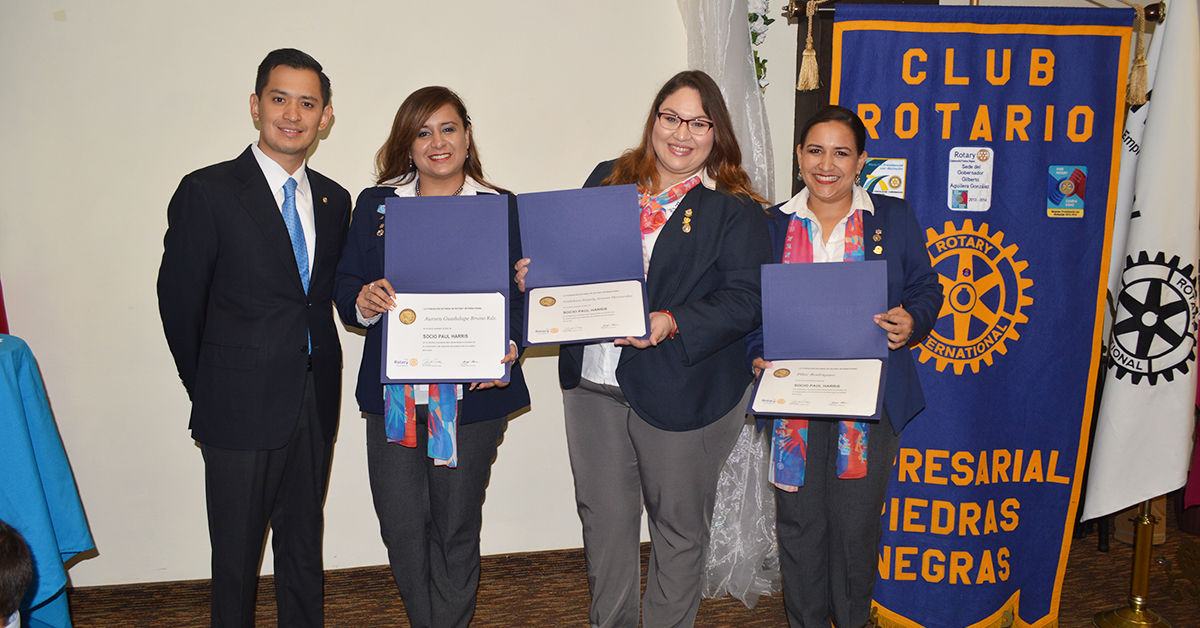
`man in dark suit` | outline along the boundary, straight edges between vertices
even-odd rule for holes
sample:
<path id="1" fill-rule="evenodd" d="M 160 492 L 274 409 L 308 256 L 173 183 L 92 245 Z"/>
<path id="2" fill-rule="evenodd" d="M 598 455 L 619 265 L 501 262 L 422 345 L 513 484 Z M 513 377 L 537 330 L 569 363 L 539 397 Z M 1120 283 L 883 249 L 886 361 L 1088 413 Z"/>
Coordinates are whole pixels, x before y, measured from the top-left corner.
<path id="1" fill-rule="evenodd" d="M 199 170 L 184 177 L 168 206 L 168 224 L 158 282 L 160 312 L 168 344 L 192 404 L 190 428 L 203 453 L 212 562 L 212 627 L 253 626 L 258 567 L 268 524 L 272 527 L 279 626 L 323 626 L 322 511 L 340 402 L 341 350 L 332 314 L 333 275 L 348 231 L 351 198 L 341 186 L 305 166 L 305 155 L 332 117 L 330 84 L 319 63 L 300 50 L 282 49 L 271 52 L 258 68 L 255 92 L 250 98 L 250 115 L 260 126 L 260 138 L 233 160 Z"/>

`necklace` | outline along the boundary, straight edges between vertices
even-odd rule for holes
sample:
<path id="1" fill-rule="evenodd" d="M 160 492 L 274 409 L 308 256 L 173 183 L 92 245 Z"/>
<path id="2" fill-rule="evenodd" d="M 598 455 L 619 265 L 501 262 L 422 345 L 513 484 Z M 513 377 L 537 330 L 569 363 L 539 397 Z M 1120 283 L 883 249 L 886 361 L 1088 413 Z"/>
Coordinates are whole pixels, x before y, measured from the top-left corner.
<path id="1" fill-rule="evenodd" d="M 419 179 L 418 177 L 416 184 L 415 191 L 417 198 L 422 196 Z M 464 182 L 451 196 L 459 196 L 463 190 L 465 185 L 465 179 Z"/>

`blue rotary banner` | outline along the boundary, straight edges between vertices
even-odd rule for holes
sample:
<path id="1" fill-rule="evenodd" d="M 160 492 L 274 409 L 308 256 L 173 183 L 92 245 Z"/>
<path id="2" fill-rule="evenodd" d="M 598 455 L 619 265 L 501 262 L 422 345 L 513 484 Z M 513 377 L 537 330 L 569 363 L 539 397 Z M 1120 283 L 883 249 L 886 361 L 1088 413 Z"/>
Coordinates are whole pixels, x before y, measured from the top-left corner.
<path id="1" fill-rule="evenodd" d="M 857 111 L 869 129 L 863 186 L 910 200 L 927 235 L 928 250 L 947 297 L 932 334 L 915 348 L 928 406 L 904 431 L 884 510 L 874 614 L 881 627 L 1056 626 L 1060 591 L 1079 494 L 1100 346 L 1133 10 L 1124 9 L 838 5 L 836 16 L 830 101 Z"/>

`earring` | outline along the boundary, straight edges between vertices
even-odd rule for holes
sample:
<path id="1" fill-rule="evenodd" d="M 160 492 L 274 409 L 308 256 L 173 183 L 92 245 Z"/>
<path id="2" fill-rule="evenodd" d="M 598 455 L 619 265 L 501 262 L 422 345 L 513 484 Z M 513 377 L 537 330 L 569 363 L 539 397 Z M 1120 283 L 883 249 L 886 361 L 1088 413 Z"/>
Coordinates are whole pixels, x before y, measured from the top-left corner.
<path id="1" fill-rule="evenodd" d="M 466 156 L 466 160 L 469 160 L 470 158 L 470 154 L 468 149 L 465 154 Z"/>
<path id="2" fill-rule="evenodd" d="M 854 180 L 855 185 L 860 185 L 861 176 L 861 172 L 857 173 L 856 172 L 855 182 Z"/>
<path id="3" fill-rule="evenodd" d="M 410 170 L 414 168 L 414 162 L 412 157 L 410 153 L 409 160 L 409 166 Z"/>
<path id="4" fill-rule="evenodd" d="M 797 180 L 802 181 L 803 181 L 803 174 L 802 169 L 798 169 L 797 178 Z"/>

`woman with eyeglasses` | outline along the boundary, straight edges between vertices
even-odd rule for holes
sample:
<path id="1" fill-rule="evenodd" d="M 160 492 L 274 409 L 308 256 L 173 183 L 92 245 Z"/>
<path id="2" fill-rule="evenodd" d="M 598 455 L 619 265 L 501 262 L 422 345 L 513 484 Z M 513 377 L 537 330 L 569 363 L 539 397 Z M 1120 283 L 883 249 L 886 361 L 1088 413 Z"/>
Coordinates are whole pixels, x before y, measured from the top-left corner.
<path id="1" fill-rule="evenodd" d="M 595 168 L 584 187 L 636 183 L 639 191 L 644 266 L 650 313 L 650 339 L 625 338 L 609 343 L 561 345 L 559 368 L 564 397 L 567 439 L 583 533 L 591 597 L 591 626 L 637 628 L 639 619 L 641 508 L 645 503 L 651 539 L 649 570 L 641 610 L 642 625 L 657 628 L 695 625 L 717 476 L 743 425 L 751 376 L 744 363 L 744 336 L 761 324 L 760 266 L 772 259 L 764 211 L 745 171 L 727 108 L 716 83 L 703 72 L 686 70 L 664 84 L 650 108 L 640 145 Z M 537 273 L 537 259 L 517 263 L 517 282 L 522 291 L 527 272 Z"/>
<path id="2" fill-rule="evenodd" d="M 402 385 L 381 385 L 382 313 L 393 310 L 396 290 L 384 276 L 384 230 L 406 228 L 399 217 L 386 221 L 386 198 L 397 197 L 508 194 L 485 180 L 467 109 L 457 94 L 444 87 L 432 86 L 414 91 L 399 107 L 388 139 L 376 154 L 377 184 L 359 194 L 336 278 L 334 298 L 344 324 L 367 329 L 356 394 L 366 421 L 367 461 L 373 500 L 392 570 L 411 627 L 465 628 L 473 617 L 480 572 L 480 537 L 483 501 L 491 467 L 509 415 L 531 403 L 517 356 L 523 325 L 523 300 L 514 296 L 510 303 L 510 353 L 501 361 L 512 362 L 510 383 Z M 457 463 L 432 458 L 430 422 L 445 419 L 454 414 Z M 510 265 L 521 257 L 515 198 L 509 194 Z"/>

